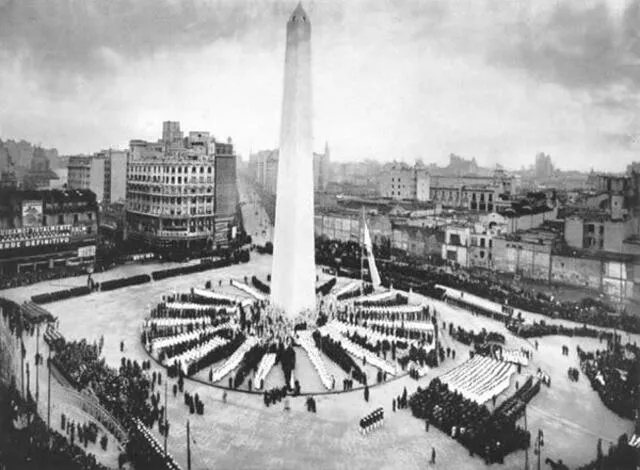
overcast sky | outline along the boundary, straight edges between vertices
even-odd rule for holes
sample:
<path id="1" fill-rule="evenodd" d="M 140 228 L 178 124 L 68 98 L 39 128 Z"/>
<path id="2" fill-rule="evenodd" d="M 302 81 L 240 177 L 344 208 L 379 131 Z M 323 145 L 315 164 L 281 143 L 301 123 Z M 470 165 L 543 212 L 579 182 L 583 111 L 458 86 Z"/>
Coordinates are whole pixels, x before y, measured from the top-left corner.
<path id="1" fill-rule="evenodd" d="M 640 158 L 640 1 L 462 0 L 453 1 L 417 0 L 310 0 L 303 3 L 313 23 L 314 145 L 320 151 L 328 140 L 335 160 L 364 159 L 446 162 L 448 153 L 477 158 L 481 165 L 502 164 L 512 169 L 531 164 L 537 152 L 549 153 L 560 168 L 623 170 L 630 161 Z M 179 120 L 183 130 L 208 130 L 221 139 L 231 135 L 240 153 L 278 146 L 286 20 L 297 2 L 251 0 L 0 0 L 0 138 L 23 138 L 58 150 L 63 154 L 90 153 L 110 146 L 124 148 L 132 138 L 155 140 L 160 136 L 162 120 Z"/>

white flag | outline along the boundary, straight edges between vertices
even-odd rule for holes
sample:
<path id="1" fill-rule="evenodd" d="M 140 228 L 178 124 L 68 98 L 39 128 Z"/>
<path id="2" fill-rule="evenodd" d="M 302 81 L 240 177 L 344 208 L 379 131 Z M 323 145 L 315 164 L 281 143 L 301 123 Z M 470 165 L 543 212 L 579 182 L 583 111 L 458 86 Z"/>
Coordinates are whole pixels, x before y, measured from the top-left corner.
<path id="1" fill-rule="evenodd" d="M 364 223 L 364 242 L 367 253 L 370 274 L 374 288 L 380 287 L 381 283 L 380 277 L 376 266 L 373 252 L 373 248 L 371 239 L 366 221 Z"/>

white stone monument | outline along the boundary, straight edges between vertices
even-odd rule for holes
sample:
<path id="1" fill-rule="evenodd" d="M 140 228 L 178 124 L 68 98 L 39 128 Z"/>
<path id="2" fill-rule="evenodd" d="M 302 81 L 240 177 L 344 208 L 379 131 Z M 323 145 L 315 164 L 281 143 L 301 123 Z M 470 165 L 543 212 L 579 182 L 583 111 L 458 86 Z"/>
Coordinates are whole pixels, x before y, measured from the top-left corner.
<path id="1" fill-rule="evenodd" d="M 271 285 L 271 303 L 288 317 L 293 319 L 305 310 L 316 311 L 316 286 L 314 220 L 314 190 L 313 167 L 312 123 L 311 56 L 311 26 L 309 17 L 299 3 L 288 20 L 287 27 L 284 84 L 276 202 L 276 214 Z"/>

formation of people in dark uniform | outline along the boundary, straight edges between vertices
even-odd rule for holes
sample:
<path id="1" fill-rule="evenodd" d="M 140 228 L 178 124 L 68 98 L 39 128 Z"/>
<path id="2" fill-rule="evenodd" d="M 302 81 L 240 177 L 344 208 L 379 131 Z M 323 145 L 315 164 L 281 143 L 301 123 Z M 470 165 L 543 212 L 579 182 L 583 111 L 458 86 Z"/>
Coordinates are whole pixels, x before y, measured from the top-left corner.
<path id="1" fill-rule="evenodd" d="M 428 387 L 424 391 L 420 389 L 410 398 L 409 402 L 413 415 L 434 425 L 467 447 L 471 455 L 478 455 L 484 458 L 487 463 L 503 462 L 506 455 L 513 451 L 526 448 L 530 442 L 530 436 L 528 432 L 516 425 L 516 417 L 508 418 L 501 414 L 491 414 L 487 408 L 465 398 L 457 392 L 450 391 L 447 386 L 436 378 L 432 380 Z"/>

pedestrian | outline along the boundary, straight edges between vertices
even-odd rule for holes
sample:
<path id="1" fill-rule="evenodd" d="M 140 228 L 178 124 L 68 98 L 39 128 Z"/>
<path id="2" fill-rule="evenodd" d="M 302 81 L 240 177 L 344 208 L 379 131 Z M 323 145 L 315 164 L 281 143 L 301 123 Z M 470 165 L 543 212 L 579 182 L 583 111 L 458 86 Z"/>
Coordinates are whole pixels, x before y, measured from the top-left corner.
<path id="1" fill-rule="evenodd" d="M 396 412 L 396 402 L 395 397 L 392 401 L 392 411 L 395 412 Z"/>
<path id="2" fill-rule="evenodd" d="M 434 464 L 436 463 L 436 451 L 434 447 L 432 447 L 431 458 L 431 463 Z"/>
<path id="3" fill-rule="evenodd" d="M 428 418 L 426 419 L 425 420 L 425 431 L 428 432 L 429 432 L 430 423 Z"/>

